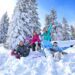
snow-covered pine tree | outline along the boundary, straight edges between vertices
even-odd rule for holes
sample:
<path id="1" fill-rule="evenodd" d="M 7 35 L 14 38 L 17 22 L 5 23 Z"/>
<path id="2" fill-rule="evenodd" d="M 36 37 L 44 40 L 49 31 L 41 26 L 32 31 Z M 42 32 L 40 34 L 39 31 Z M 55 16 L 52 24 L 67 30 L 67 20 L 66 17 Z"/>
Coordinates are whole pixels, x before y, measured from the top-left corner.
<path id="1" fill-rule="evenodd" d="M 38 25 L 38 17 L 36 9 L 37 8 L 36 1 L 37 0 L 18 0 L 18 1 L 15 8 L 11 23 L 10 24 L 10 25 L 8 33 L 9 37 L 8 36 L 7 44 L 9 48 L 15 48 L 18 43 L 20 40 L 24 40 L 24 38 L 28 35 L 32 35 L 33 27 L 39 26 Z"/>
<path id="2" fill-rule="evenodd" d="M 70 40 L 71 39 L 70 32 L 70 28 L 66 19 L 64 17 L 62 22 L 63 28 L 63 40 Z"/>
<path id="3" fill-rule="evenodd" d="M 57 13 L 55 9 L 52 9 L 50 13 L 50 23 L 52 23 L 52 28 L 53 26 L 52 33 L 52 40 L 57 40 L 57 33 L 56 28 L 57 30 L 58 22 L 56 21 L 57 19 Z"/>
<path id="4" fill-rule="evenodd" d="M 57 18 L 57 14 L 55 10 L 56 9 L 52 9 L 49 15 L 46 15 L 45 22 L 45 27 L 48 28 L 51 22 L 52 24 L 52 33 L 51 31 L 52 35 L 51 33 L 52 37 L 52 40 L 56 40 L 54 41 L 58 40 L 62 40 L 63 39 L 62 32 L 62 24 L 60 24 L 57 20 L 56 22 Z"/>
<path id="5" fill-rule="evenodd" d="M 50 12 L 50 14 L 47 14 L 45 18 L 45 27 L 47 27 L 51 24 L 49 23 L 55 22 L 57 18 L 57 14 L 55 10 L 56 9 L 52 9 Z"/>
<path id="6" fill-rule="evenodd" d="M 60 23 L 59 22 L 56 28 L 56 36 L 57 34 L 56 40 L 63 40 L 63 35 L 62 24 Z"/>
<path id="7" fill-rule="evenodd" d="M 7 13 L 7 11 L 2 17 L 0 23 L 0 43 L 5 43 L 6 42 L 7 34 L 9 23 L 9 19 Z"/>
<path id="8" fill-rule="evenodd" d="M 71 28 L 72 40 L 75 40 L 75 28 L 72 24 L 71 27 Z"/>
<path id="9" fill-rule="evenodd" d="M 30 18 L 29 22 L 33 29 L 34 30 L 38 32 L 40 29 L 41 24 L 40 24 L 37 11 L 37 4 L 36 0 L 30 0 L 30 9 L 29 7 L 30 11 L 29 14 Z"/>
<path id="10" fill-rule="evenodd" d="M 57 13 L 55 9 L 52 9 L 50 13 L 50 23 L 53 19 L 55 21 L 57 18 Z"/>
<path id="11" fill-rule="evenodd" d="M 45 27 L 48 27 L 50 23 L 50 15 L 47 14 L 45 18 Z"/>

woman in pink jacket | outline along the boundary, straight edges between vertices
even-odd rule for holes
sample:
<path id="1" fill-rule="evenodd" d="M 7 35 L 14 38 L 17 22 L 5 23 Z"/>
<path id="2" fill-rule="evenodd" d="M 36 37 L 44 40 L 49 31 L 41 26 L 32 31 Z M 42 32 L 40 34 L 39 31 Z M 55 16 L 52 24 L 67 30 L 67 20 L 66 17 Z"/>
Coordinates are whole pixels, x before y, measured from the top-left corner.
<path id="1" fill-rule="evenodd" d="M 38 34 L 34 31 L 33 34 L 33 36 L 31 40 L 31 43 L 30 43 L 32 47 L 32 50 L 35 51 L 36 43 L 38 43 L 38 47 L 40 48 L 41 47 L 40 43 L 40 39 Z"/>

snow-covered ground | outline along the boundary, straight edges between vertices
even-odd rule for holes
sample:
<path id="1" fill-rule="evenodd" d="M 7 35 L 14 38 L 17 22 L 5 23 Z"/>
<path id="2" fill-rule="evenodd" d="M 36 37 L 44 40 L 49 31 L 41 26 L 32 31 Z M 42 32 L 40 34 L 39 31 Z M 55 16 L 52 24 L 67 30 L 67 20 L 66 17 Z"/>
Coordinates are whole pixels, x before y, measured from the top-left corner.
<path id="1" fill-rule="evenodd" d="M 53 57 L 52 58 L 51 54 L 47 57 L 45 58 L 41 53 L 36 51 L 37 52 L 30 52 L 30 55 L 28 57 L 24 57 L 23 59 L 23 56 L 20 60 L 15 58 L 15 57 L 10 55 L 10 53 L 11 51 L 4 48 L 3 45 L 0 45 L 0 75 L 75 75 L 75 47 L 67 49 L 66 52 L 67 50 L 68 54 L 63 56 L 62 57 L 60 61 L 55 61 Z"/>

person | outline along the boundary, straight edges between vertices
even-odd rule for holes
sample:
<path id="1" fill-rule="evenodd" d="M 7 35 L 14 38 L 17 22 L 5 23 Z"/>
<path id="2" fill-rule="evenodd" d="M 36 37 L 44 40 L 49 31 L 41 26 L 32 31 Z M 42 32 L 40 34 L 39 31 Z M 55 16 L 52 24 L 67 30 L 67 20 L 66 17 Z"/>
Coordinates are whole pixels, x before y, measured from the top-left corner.
<path id="1" fill-rule="evenodd" d="M 44 27 L 42 36 L 43 38 L 42 43 L 41 43 L 43 48 L 47 48 L 52 46 L 50 42 L 52 37 L 51 37 L 52 25 L 51 23 L 47 31 L 46 27 L 45 29 Z"/>
<path id="2" fill-rule="evenodd" d="M 20 41 L 18 46 L 17 46 L 16 50 L 14 50 L 12 51 L 12 55 L 15 55 L 16 57 L 16 58 L 20 59 L 20 57 L 25 57 L 29 55 L 30 51 L 30 46 L 28 45 L 24 45 L 24 42 L 22 41 Z"/>
<path id="3" fill-rule="evenodd" d="M 48 54 L 49 50 L 47 49 L 52 48 L 51 40 L 52 36 L 51 38 L 52 27 L 52 23 L 51 22 L 47 30 L 45 27 L 43 30 L 43 34 L 40 36 L 42 36 L 41 47 L 41 51 L 40 52 L 46 57 Z"/>
<path id="4" fill-rule="evenodd" d="M 58 42 L 53 42 L 53 44 L 52 48 L 50 48 L 51 53 L 52 52 L 54 58 L 54 53 L 57 52 L 61 53 L 62 54 L 67 54 L 67 53 L 63 51 L 69 48 L 74 46 L 72 45 L 65 47 L 60 47 L 58 46 Z"/>
<path id="5" fill-rule="evenodd" d="M 36 44 L 38 44 L 38 48 L 42 48 L 41 47 L 40 41 L 41 42 L 38 34 L 34 31 L 33 32 L 33 37 L 32 37 L 30 45 L 31 45 L 33 51 L 37 50 L 36 49 Z"/>
<path id="6" fill-rule="evenodd" d="M 31 35 L 27 35 L 25 39 L 24 40 L 25 45 L 26 44 L 30 44 L 32 37 Z"/>

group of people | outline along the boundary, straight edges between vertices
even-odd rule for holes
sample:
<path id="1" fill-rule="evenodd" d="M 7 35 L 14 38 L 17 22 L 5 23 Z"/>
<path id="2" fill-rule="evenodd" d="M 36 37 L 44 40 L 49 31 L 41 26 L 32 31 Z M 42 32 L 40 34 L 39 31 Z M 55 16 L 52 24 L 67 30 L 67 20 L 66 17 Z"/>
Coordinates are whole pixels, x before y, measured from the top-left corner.
<path id="1" fill-rule="evenodd" d="M 29 52 L 30 52 L 30 48 L 32 48 L 33 51 L 35 51 L 37 50 L 43 53 L 45 56 L 47 55 L 45 53 L 44 50 L 41 50 L 47 48 L 52 53 L 53 57 L 55 52 L 59 52 L 63 54 L 64 52 L 63 52 L 63 49 L 65 50 L 66 49 L 70 47 L 61 48 L 59 47 L 57 42 L 55 42 L 53 44 L 51 43 L 51 38 L 53 38 L 51 37 L 52 24 L 50 24 L 50 26 L 48 27 L 48 29 L 45 29 L 45 28 L 43 29 L 43 34 L 40 35 L 39 34 L 38 35 L 36 31 L 33 31 L 33 36 L 28 39 L 28 36 L 27 39 L 25 39 L 25 41 L 20 41 L 18 46 L 17 46 L 17 48 L 12 51 L 12 53 L 11 53 L 12 55 L 16 55 L 16 57 L 20 59 L 21 56 L 25 57 L 29 55 Z M 40 39 L 40 37 L 43 39 Z M 39 37 L 39 36 L 41 36 Z M 25 43 L 26 43 L 26 44 Z M 43 52 L 42 51 L 43 51 Z"/>

